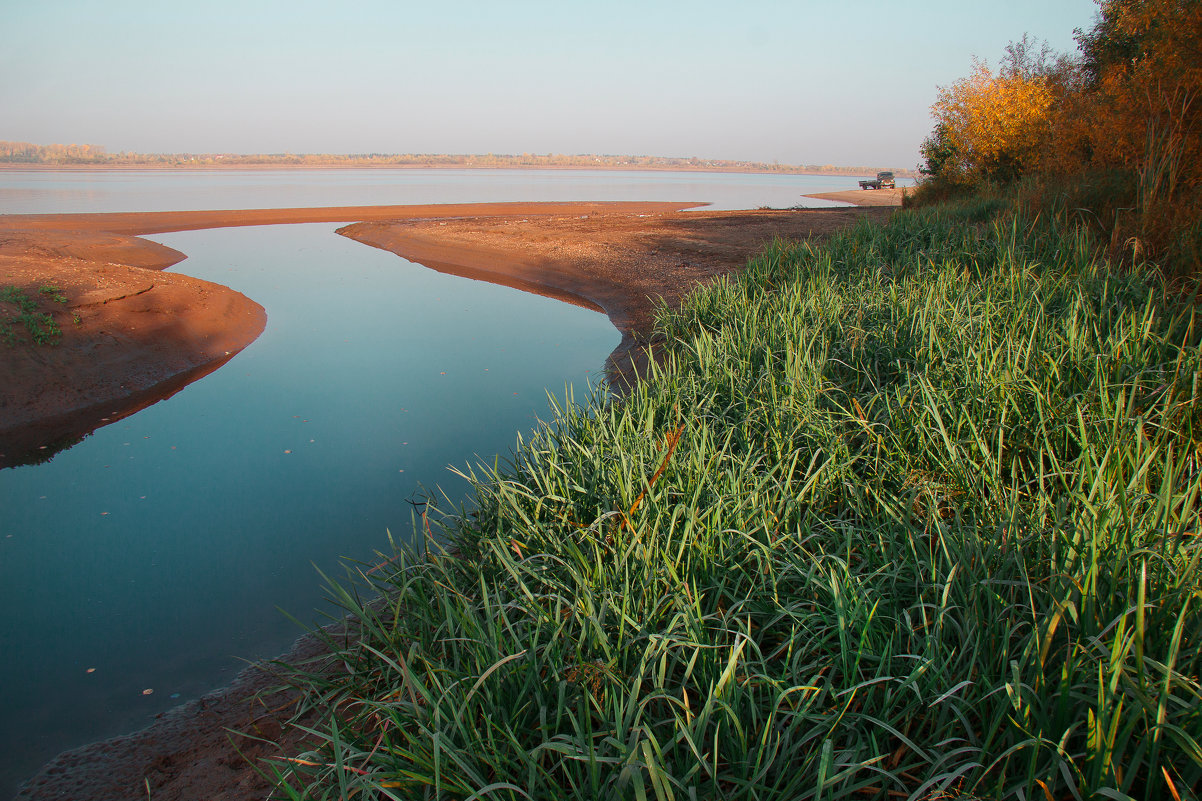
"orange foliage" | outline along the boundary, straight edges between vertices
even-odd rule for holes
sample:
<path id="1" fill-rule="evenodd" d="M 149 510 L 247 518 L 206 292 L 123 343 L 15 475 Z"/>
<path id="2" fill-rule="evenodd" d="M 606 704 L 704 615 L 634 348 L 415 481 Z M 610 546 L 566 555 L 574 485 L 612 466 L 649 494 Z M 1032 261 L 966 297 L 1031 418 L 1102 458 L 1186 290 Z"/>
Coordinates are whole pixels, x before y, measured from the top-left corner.
<path id="1" fill-rule="evenodd" d="M 1082 173 L 1125 175 L 1133 192 L 1128 209 L 1113 211 L 1112 245 L 1169 257 L 1198 269 L 1197 245 L 1202 225 L 1202 207 L 1197 188 L 1202 181 L 1202 3 L 1195 0 L 1104 0 L 1101 4 L 1107 34 L 1121 54 L 1092 65 L 1093 81 L 1060 106 L 1053 146 L 1046 159 L 1049 170 L 1062 175 Z"/>
<path id="2" fill-rule="evenodd" d="M 1074 61 L 1066 57 L 1051 64 L 1026 39 L 1008 49 L 1011 58 L 996 76 L 983 64 L 976 64 L 971 75 L 942 90 L 933 110 L 938 126 L 922 148 L 934 186 L 975 186 L 985 182 L 1006 183 L 1025 176 L 1020 198 L 1046 209 L 1064 211 L 1108 239 L 1112 257 L 1156 259 L 1172 270 L 1202 272 L 1202 73 L 1202 0 L 1098 0 L 1101 14 L 1092 30 L 1077 35 L 1082 57 Z"/>
<path id="3" fill-rule="evenodd" d="M 943 166 L 943 177 L 958 183 L 976 183 L 983 179 L 1008 180 L 1017 177 L 1033 166 L 1050 133 L 1049 116 L 1053 95 L 1048 79 L 1042 76 L 1026 77 L 1015 71 L 996 75 L 983 63 L 977 63 L 971 75 L 942 90 L 932 110 L 950 145 L 951 155 Z"/>
<path id="4" fill-rule="evenodd" d="M 1111 20 L 1114 35 L 1132 40 L 1132 57 L 1096 66 L 1096 85 L 1086 90 L 1077 110 L 1076 145 L 1087 145 L 1083 155 L 1091 167 L 1124 168 L 1140 173 L 1169 153 L 1187 149 L 1198 155 L 1202 84 L 1202 4 L 1194 0 L 1139 0 L 1135 2 L 1103 2 L 1103 11 Z M 1079 112 L 1088 108 L 1084 120 Z"/>

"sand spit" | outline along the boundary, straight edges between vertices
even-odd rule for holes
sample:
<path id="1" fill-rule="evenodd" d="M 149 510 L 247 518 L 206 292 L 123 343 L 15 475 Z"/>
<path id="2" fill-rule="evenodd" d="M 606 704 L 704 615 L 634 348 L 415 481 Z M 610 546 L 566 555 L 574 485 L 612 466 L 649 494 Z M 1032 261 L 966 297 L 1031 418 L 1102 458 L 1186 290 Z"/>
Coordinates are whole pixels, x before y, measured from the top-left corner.
<path id="1" fill-rule="evenodd" d="M 479 217 L 448 220 L 361 222 L 339 229 L 339 233 L 439 271 L 510 286 L 604 311 L 624 337 L 607 364 L 609 376 L 630 378 L 647 357 L 640 345 L 650 332 L 657 299 L 675 306 L 694 287 L 736 270 L 774 238 L 799 239 L 825 236 L 865 216 L 882 220 L 888 209 L 808 209 L 804 210 L 696 211 L 650 214 L 553 215 L 538 220 L 508 217 Z"/>
<path id="2" fill-rule="evenodd" d="M 806 197 L 832 201 L 858 206 L 876 206 L 897 207 L 902 205 L 903 199 L 907 193 L 913 191 L 914 187 L 899 187 L 892 189 L 868 190 L 861 189 L 840 191 L 836 192 L 811 194 Z"/>
<path id="3" fill-rule="evenodd" d="M 106 423 L 115 421 L 181 389 L 183 385 L 218 367 L 256 338 L 264 328 L 267 316 L 260 305 L 227 287 L 161 270 L 183 259 L 184 255 L 155 243 L 116 234 L 66 231 L 45 236 L 37 232 L 0 230 L 0 287 L 15 287 L 41 300 L 40 307 L 52 315 L 63 333 L 58 345 L 33 345 L 18 324 L 11 324 L 23 341 L 0 345 L 0 368 L 6 378 L 0 386 L 0 467 L 42 460 Z M 53 286 L 67 298 L 66 303 L 48 302 L 39 289 Z M 14 315 L 17 307 L 0 302 L 0 318 Z"/>

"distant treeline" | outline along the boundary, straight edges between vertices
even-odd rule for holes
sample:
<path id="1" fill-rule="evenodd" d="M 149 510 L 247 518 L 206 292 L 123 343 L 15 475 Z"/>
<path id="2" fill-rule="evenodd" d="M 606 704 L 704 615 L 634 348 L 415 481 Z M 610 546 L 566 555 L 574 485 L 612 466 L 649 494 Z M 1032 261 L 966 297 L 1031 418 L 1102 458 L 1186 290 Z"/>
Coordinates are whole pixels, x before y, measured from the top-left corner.
<path id="1" fill-rule="evenodd" d="M 354 154 L 211 154 L 172 153 L 168 154 L 112 153 L 98 145 L 39 145 L 23 142 L 0 141 L 0 164 L 181 167 L 263 166 L 337 167 L 545 168 L 675 170 L 808 174 L 872 175 L 888 167 L 864 166 L 800 165 L 712 159 L 617 155 L 510 154 L 398 154 L 376 153 Z M 909 170 L 892 168 L 900 176 L 912 175 Z"/>

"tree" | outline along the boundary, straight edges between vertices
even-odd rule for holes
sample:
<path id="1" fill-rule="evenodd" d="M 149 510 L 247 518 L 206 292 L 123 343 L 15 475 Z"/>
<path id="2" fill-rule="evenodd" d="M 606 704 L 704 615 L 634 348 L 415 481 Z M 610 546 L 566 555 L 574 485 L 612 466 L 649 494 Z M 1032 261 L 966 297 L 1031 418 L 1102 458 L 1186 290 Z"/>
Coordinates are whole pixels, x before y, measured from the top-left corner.
<path id="1" fill-rule="evenodd" d="M 1198 0 L 1101 0 L 1099 19 L 1089 33 L 1076 32 L 1082 53 L 1086 87 L 1072 138 L 1066 137 L 1067 150 L 1075 149 L 1083 169 L 1095 174 L 1123 175 L 1135 193 L 1128 204 L 1134 209 L 1118 227 L 1116 239 L 1137 241 L 1152 253 L 1173 251 L 1175 259 L 1191 253 L 1196 266 L 1198 247 L 1202 242 L 1202 205 L 1195 187 L 1202 181 L 1202 3 Z M 1083 120 L 1101 121 L 1088 125 Z"/>
<path id="2" fill-rule="evenodd" d="M 985 63 L 977 61 L 971 75 L 941 89 L 932 110 L 937 122 L 934 134 L 922 146 L 928 170 L 954 184 L 975 184 L 984 181 L 1012 182 L 1035 164 L 1050 131 L 1049 114 L 1053 99 L 1049 76 L 1042 74 L 1025 74 L 1021 68 L 1004 69 L 995 75 Z M 1021 54 L 1014 63 L 1022 63 Z"/>
<path id="3" fill-rule="evenodd" d="M 925 163 L 920 169 L 921 173 L 928 176 L 942 176 L 956 156 L 956 149 L 950 139 L 948 127 L 944 124 L 939 124 L 931 134 L 920 144 L 920 152 Z"/>

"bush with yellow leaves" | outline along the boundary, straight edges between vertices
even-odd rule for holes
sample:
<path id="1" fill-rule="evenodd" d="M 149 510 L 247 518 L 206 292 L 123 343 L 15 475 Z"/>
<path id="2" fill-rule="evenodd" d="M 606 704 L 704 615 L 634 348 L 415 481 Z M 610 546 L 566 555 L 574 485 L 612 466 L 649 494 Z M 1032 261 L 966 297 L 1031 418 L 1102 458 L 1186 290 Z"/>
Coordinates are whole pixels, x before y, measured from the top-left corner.
<path id="1" fill-rule="evenodd" d="M 1054 96 L 1049 77 L 1041 75 L 1028 76 L 1017 70 L 1003 70 L 996 74 L 984 63 L 977 62 L 971 75 L 941 89 L 938 100 L 932 109 L 937 121 L 936 134 L 923 145 L 930 167 L 932 155 L 939 159 L 937 173 L 952 184 L 975 184 L 985 181 L 1009 181 L 1019 177 L 1036 164 L 1051 131 L 1049 115 Z"/>

